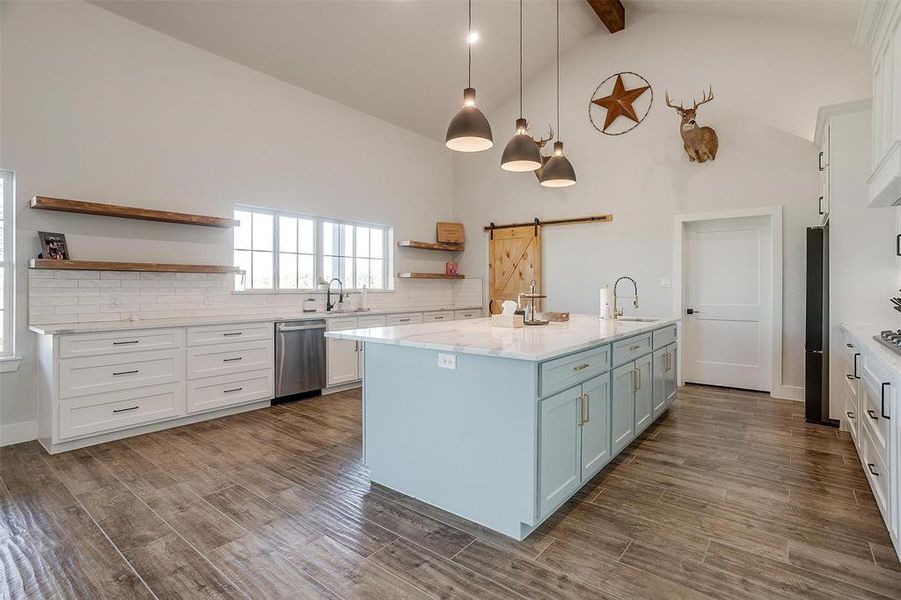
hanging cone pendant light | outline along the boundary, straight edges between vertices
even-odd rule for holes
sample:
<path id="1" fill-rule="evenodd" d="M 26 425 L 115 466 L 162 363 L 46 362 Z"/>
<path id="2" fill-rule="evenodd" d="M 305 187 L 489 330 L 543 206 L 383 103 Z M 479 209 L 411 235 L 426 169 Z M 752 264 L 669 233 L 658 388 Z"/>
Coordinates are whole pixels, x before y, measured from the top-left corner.
<path id="1" fill-rule="evenodd" d="M 523 4 L 523 0 L 520 0 L 519 58 L 520 88 L 519 92 L 520 106 L 519 117 L 516 121 L 516 133 L 507 144 L 503 152 L 501 160 L 501 169 L 513 172 L 523 172 L 534 171 L 541 167 L 541 157 L 537 146 L 533 139 L 526 133 L 527 121 L 523 117 Z"/>
<path id="2" fill-rule="evenodd" d="M 541 185 L 545 187 L 567 187 L 576 184 L 576 178 L 573 166 L 563 153 L 563 144 L 560 140 L 560 102 L 559 97 L 560 65 L 559 5 L 559 0 L 556 3 L 557 19 L 556 29 L 557 45 L 557 96 L 556 100 L 557 106 L 557 140 L 554 145 L 554 153 L 545 165 L 540 180 Z"/>
<path id="3" fill-rule="evenodd" d="M 476 91 L 471 85 L 472 44 L 474 40 L 472 33 L 472 0 L 468 1 L 469 14 L 469 28 L 467 40 L 468 46 L 468 87 L 464 89 L 463 100 L 463 106 L 455 115 L 449 125 L 446 134 L 446 146 L 453 150 L 463 152 L 475 152 L 487 150 L 493 146 L 493 140 L 490 125 L 484 114 L 477 108 L 475 103 Z"/>

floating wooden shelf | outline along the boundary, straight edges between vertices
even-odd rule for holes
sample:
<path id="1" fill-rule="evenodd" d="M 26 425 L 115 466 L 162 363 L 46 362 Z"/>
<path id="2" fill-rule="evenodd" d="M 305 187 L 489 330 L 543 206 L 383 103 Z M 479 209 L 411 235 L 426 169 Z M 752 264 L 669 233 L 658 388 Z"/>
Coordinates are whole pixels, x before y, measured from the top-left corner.
<path id="1" fill-rule="evenodd" d="M 244 273 L 241 268 L 230 266 L 203 265 L 152 263 L 91 261 L 74 260 L 30 259 L 29 268 L 36 269 L 107 271 L 164 272 L 189 273 L 208 273 L 217 274 Z"/>
<path id="2" fill-rule="evenodd" d="M 30 208 L 56 211 L 141 220 L 222 228 L 234 228 L 238 222 L 233 219 L 209 216 L 131 207 L 117 205 L 47 197 L 35 196 L 30 203 Z"/>
<path id="3" fill-rule="evenodd" d="M 462 251 L 465 249 L 463 244 L 440 243 L 416 241 L 400 241 L 396 243 L 400 247 L 413 248 L 431 250 L 455 252 Z"/>
<path id="4" fill-rule="evenodd" d="M 465 275 L 459 274 L 434 273 L 412 272 L 406 272 L 404 273 L 398 273 L 398 278 L 425 279 L 464 279 Z"/>

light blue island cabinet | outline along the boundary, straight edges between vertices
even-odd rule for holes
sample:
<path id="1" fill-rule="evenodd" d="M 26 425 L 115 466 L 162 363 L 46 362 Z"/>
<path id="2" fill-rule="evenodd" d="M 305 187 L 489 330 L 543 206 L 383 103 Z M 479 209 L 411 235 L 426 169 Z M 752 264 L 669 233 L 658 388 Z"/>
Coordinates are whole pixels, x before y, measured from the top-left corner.
<path id="1" fill-rule="evenodd" d="M 675 398 L 678 345 L 676 319 L 647 322 L 598 320 L 596 316 L 574 315 L 568 322 L 521 329 L 493 328 L 489 319 L 329 332 L 328 337 L 364 341 L 363 392 L 363 453 L 373 481 L 517 539 L 526 537 L 668 408 Z"/>

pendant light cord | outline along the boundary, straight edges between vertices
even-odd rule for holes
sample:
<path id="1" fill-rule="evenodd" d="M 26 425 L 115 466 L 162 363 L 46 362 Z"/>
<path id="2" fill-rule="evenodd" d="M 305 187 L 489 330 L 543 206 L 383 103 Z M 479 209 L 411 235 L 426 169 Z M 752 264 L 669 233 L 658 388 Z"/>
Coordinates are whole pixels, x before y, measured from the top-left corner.
<path id="1" fill-rule="evenodd" d="M 557 87 L 556 91 L 557 117 L 557 138 L 559 141 L 560 137 L 560 1 L 556 0 L 556 55 L 556 69 Z"/>
<path id="2" fill-rule="evenodd" d="M 520 90 L 519 99 L 520 109 L 519 114 L 521 119 L 523 116 L 523 0 L 520 0 L 519 39 L 519 78 Z"/>
<path id="3" fill-rule="evenodd" d="M 467 87 L 472 88 L 471 79 L 472 49 L 472 0 L 468 0 L 468 34 L 467 38 L 468 50 L 468 83 Z"/>

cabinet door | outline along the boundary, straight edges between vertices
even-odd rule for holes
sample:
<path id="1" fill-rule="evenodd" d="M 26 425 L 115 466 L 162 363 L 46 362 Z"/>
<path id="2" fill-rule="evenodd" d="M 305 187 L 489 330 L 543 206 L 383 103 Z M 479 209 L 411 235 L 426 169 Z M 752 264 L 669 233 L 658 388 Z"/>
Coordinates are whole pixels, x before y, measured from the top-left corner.
<path id="1" fill-rule="evenodd" d="M 587 381 L 582 385 L 583 403 L 584 409 L 582 429 L 581 458 L 581 482 L 587 481 L 610 460 L 609 408 L 610 404 L 610 375 L 608 373 Z"/>
<path id="2" fill-rule="evenodd" d="M 648 426 L 652 422 L 653 406 L 653 380 L 652 355 L 649 354 L 635 360 L 636 378 L 635 407 L 635 427 L 634 431 L 636 436 Z"/>
<path id="3" fill-rule="evenodd" d="M 540 471 L 539 475 L 540 509 L 541 515 L 545 515 L 565 500 L 580 486 L 581 480 L 580 460 L 581 430 L 579 423 L 581 416 L 581 385 L 540 401 Z"/>
<path id="4" fill-rule="evenodd" d="M 654 352 L 653 357 L 653 418 L 656 419 L 666 408 L 666 380 L 668 360 L 667 355 L 668 347 L 663 347 Z"/>
<path id="5" fill-rule="evenodd" d="M 616 455 L 631 442 L 634 437 L 636 372 L 633 368 L 634 363 L 628 363 L 613 370 L 612 375 L 612 395 L 611 399 L 612 405 L 612 455 Z"/>
<path id="6" fill-rule="evenodd" d="M 673 343 L 666 347 L 669 358 L 664 380 L 665 384 L 665 408 L 668 408 L 676 398 L 677 388 L 676 376 L 677 370 L 677 361 L 678 351 L 677 344 Z"/>
<path id="7" fill-rule="evenodd" d="M 332 386 L 359 380 L 359 370 L 358 343 L 355 341 L 327 338 L 327 385 Z"/>

